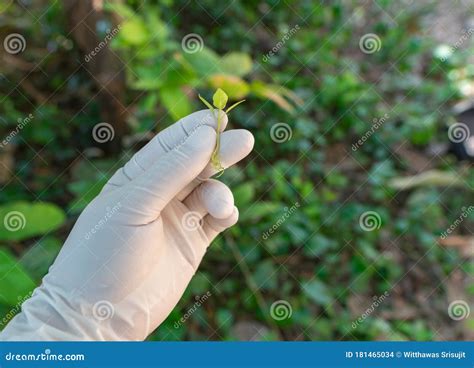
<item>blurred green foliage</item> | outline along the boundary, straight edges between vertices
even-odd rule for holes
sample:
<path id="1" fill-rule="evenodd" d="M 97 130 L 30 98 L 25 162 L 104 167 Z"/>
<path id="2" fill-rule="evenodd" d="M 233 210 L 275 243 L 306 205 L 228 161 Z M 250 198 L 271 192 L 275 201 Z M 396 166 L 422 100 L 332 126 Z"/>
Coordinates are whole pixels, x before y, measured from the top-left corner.
<path id="1" fill-rule="evenodd" d="M 123 20 L 111 47 L 126 64 L 128 124 L 132 134 L 158 130 L 200 107 L 197 92 L 210 96 L 214 89 L 221 86 L 234 101 L 245 97 L 248 102 L 232 112 L 230 126 L 250 129 L 257 141 L 254 153 L 243 164 L 227 170 L 221 179 L 232 187 L 241 214 L 239 224 L 215 241 L 179 305 L 150 339 L 242 339 L 237 327 L 244 322 L 252 323 L 259 339 L 405 339 L 424 340 L 461 337 L 463 333 L 453 329 L 447 316 L 449 277 L 455 271 L 472 275 L 473 267 L 454 250 L 437 246 L 438 235 L 458 217 L 460 208 L 472 203 L 473 171 L 466 171 L 464 188 L 426 186 L 402 192 L 388 185 L 392 179 L 416 173 L 411 160 L 395 149 L 401 145 L 422 161 L 422 169 L 435 167 L 446 172 L 461 172 L 461 165 L 450 156 L 433 157 L 427 148 L 432 144 L 446 142 L 446 125 L 454 120 L 450 107 L 461 98 L 458 85 L 473 79 L 474 69 L 466 64 L 465 52 L 457 50 L 445 61 L 436 56 L 437 45 L 422 28 L 422 20 L 433 11 L 428 2 L 358 1 L 317 2 L 308 0 L 244 2 L 131 1 L 105 6 L 108 13 L 118 14 Z M 0 217 L 11 211 L 26 213 L 29 226 L 18 232 L 7 232 L 0 223 L 0 302 L 5 313 L 39 283 L 78 214 L 136 148 L 125 145 L 123 156 L 102 155 L 93 151 L 92 126 L 101 120 L 96 87 L 82 65 L 84 55 L 68 33 L 59 1 L 25 11 L 14 3 L 1 18 L 1 32 L 19 31 L 28 40 L 23 62 L 39 67 L 23 72 L 19 65 L 1 71 L 1 130 L 5 135 L 30 112 L 35 116 L 8 147 L 0 151 L 8 176 L 0 193 Z M 372 304 L 372 298 L 388 291 L 391 296 L 355 330 L 351 324 Z M 361 230 L 358 217 L 366 211 L 376 211 L 381 217 L 381 228 L 371 232 Z M 381 41 L 380 51 L 370 54 L 360 52 L 359 39 L 366 33 L 376 33 Z M 278 322 L 270 317 L 271 304 L 286 299 L 292 307 L 292 317 Z M 213 296 L 177 329 L 174 324 L 194 303 L 195 297 L 210 291 Z M 271 138 L 271 127 L 283 121 L 291 127 L 291 139 L 278 145 Z M 382 116 L 389 118 L 364 145 L 354 152 L 350 147 Z M 182 41 L 189 34 L 201 35 L 203 41 L 202 50 L 190 53 L 183 50 Z M 36 98 L 17 85 L 27 73 L 45 99 Z M 267 237 L 263 236 L 296 202 L 300 206 Z M 270 58 L 265 56 L 297 24 L 298 28 Z M 102 38 L 112 23 L 98 24 L 96 31 Z M 407 318 L 400 311 L 415 311 Z"/>

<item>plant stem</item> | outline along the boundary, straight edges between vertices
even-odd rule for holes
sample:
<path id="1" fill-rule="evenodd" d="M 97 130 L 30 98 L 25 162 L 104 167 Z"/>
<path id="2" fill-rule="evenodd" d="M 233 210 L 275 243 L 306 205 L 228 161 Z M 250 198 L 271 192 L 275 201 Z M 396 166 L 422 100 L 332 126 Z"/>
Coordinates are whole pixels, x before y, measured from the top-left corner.
<path id="1" fill-rule="evenodd" d="M 215 169 L 218 170 L 219 174 L 218 176 L 222 175 L 224 169 L 220 161 L 219 156 L 220 149 L 221 121 L 221 110 L 217 109 L 217 130 L 216 141 L 216 145 L 211 157 L 211 161 Z"/>

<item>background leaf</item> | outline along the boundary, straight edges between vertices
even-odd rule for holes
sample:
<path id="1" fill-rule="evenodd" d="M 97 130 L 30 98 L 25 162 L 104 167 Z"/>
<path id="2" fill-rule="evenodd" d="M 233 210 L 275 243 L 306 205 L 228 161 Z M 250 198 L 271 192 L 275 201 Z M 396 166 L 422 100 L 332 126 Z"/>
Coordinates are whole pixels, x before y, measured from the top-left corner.
<path id="1" fill-rule="evenodd" d="M 21 266 L 9 251 L 0 247 L 0 303 L 12 306 L 17 304 L 21 299 L 26 297 L 36 286 L 35 282 L 31 279 Z"/>
<path id="2" fill-rule="evenodd" d="M 232 75 L 242 77 L 248 74 L 252 69 L 252 60 L 250 56 L 246 53 L 238 52 L 230 52 L 222 57 L 220 61 L 220 71 L 224 74 Z"/>
<path id="3" fill-rule="evenodd" d="M 31 203 L 24 201 L 19 201 L 0 206 L 0 219 L 3 219 L 0 223 L 0 240 L 11 240 L 18 241 L 39 235 L 45 234 L 58 228 L 65 222 L 65 215 L 63 210 L 57 206 L 51 203 Z M 12 224 L 8 225 L 9 221 Z"/>

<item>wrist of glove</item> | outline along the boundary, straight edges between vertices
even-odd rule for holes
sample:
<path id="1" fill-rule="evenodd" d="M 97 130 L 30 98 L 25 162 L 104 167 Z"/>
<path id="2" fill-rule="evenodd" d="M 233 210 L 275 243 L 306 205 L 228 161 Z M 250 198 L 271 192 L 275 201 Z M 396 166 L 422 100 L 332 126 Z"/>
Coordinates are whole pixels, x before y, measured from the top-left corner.
<path id="1" fill-rule="evenodd" d="M 218 234 L 237 222 L 238 214 L 231 191 L 226 185 L 209 177 L 216 173 L 210 162 L 216 139 L 216 118 L 210 110 L 202 110 L 185 117 L 160 133 L 132 157 L 130 161 L 113 175 L 101 192 L 82 213 L 42 284 L 22 306 L 22 312 L 11 321 L 0 335 L 3 340 L 143 340 L 167 317 L 179 300 L 197 269 L 209 245 Z M 252 149 L 254 141 L 251 133 L 245 130 L 230 130 L 221 134 L 220 158 L 224 167 L 229 167 L 247 156 Z M 225 114 L 220 128 L 225 129 L 228 120 Z"/>

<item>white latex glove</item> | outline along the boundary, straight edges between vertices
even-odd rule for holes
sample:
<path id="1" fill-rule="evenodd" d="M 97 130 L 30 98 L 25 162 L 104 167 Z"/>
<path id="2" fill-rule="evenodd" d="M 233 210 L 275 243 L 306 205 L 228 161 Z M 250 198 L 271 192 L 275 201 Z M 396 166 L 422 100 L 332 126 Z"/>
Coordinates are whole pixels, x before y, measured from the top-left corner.
<path id="1" fill-rule="evenodd" d="M 217 180 L 207 179 L 215 173 L 209 161 L 216 142 L 216 119 L 208 109 L 189 115 L 160 133 L 134 156 L 125 166 L 117 171 L 101 192 L 84 210 L 42 284 L 22 306 L 22 312 L 11 321 L 0 335 L 3 340 L 143 340 L 167 317 L 179 300 L 196 271 L 209 244 L 219 233 L 236 223 L 238 215 L 231 192 L 227 186 Z M 221 160 L 224 167 L 229 167 L 249 154 L 254 144 L 253 136 L 247 130 L 231 130 L 221 134 Z M 227 123 L 227 116 L 223 116 L 222 131 Z"/>

